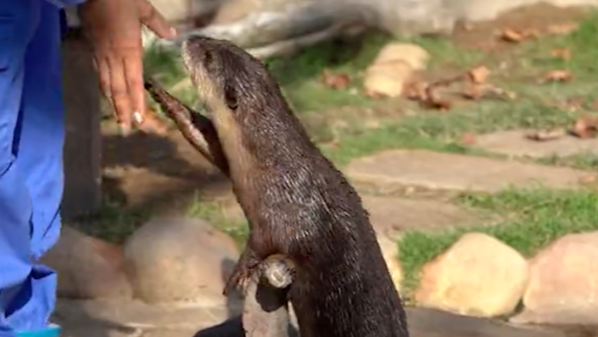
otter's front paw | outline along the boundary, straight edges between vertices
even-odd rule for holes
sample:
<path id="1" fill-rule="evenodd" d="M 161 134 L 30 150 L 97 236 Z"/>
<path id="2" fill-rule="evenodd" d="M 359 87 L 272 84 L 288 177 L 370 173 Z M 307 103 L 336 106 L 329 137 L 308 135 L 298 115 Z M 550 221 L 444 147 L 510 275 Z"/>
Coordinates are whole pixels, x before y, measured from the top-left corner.
<path id="1" fill-rule="evenodd" d="M 239 290 L 242 294 L 246 294 L 249 282 L 254 281 L 254 273 L 258 272 L 257 267 L 260 262 L 253 254 L 246 249 L 241 256 L 227 282 L 223 291 L 223 296 L 227 296 L 235 289 Z"/>

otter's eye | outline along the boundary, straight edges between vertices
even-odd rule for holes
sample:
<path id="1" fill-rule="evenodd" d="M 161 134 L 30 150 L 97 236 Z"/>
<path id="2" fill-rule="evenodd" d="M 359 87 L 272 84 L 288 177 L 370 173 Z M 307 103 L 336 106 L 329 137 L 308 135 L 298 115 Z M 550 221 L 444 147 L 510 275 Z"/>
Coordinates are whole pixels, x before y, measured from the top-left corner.
<path id="1" fill-rule="evenodd" d="M 209 65 L 210 64 L 212 63 L 213 59 L 212 53 L 209 51 L 205 51 L 204 60 L 205 64 Z"/>
<path id="2" fill-rule="evenodd" d="M 224 89 L 224 94 L 226 103 L 229 109 L 234 110 L 238 109 L 238 103 L 236 93 L 234 89 L 234 88 L 229 85 L 226 85 Z"/>

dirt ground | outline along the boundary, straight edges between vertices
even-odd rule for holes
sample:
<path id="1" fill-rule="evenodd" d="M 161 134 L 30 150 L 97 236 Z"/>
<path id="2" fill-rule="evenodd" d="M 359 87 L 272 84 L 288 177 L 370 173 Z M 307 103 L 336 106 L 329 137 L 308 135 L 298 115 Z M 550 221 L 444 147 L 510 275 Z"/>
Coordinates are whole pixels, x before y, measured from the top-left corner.
<path id="1" fill-rule="evenodd" d="M 169 211 L 176 209 L 193 191 L 200 190 L 204 196 L 230 198 L 230 188 L 225 179 L 188 144 L 177 130 L 172 130 L 164 137 L 153 135 L 135 134 L 128 137 L 118 136 L 108 122 L 103 129 L 103 182 L 104 196 L 128 206 L 137 206 L 149 203 L 161 205 L 162 209 Z M 497 33 L 507 28 L 522 30 L 543 30 L 550 26 L 574 22 L 588 11 L 580 8 L 565 9 L 547 5 L 535 5 L 507 13 L 493 21 L 471 24 L 460 24 L 452 37 L 453 41 L 464 48 L 470 48 L 494 53 L 509 48 L 510 44 L 498 41 L 495 37 Z"/>

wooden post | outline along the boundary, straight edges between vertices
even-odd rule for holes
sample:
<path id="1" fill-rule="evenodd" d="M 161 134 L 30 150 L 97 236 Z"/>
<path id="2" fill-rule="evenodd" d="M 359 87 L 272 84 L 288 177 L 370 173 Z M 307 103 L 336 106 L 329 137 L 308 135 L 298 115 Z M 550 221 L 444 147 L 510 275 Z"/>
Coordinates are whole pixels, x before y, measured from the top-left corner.
<path id="1" fill-rule="evenodd" d="M 62 205 L 62 215 L 66 218 L 77 216 L 95 211 L 99 207 L 101 199 L 101 132 L 100 128 L 101 114 L 98 78 L 92 62 L 91 52 L 79 28 L 70 26 L 71 28 L 65 37 L 62 45 L 63 93 L 65 108 L 65 122 L 66 136 L 64 150 L 65 187 Z"/>

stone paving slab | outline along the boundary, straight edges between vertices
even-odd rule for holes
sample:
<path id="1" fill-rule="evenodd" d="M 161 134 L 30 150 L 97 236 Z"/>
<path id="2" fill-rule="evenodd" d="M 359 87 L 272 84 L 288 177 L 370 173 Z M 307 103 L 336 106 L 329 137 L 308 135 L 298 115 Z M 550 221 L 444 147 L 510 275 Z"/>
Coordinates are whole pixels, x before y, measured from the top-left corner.
<path id="1" fill-rule="evenodd" d="M 387 185 L 395 185 L 414 186 L 431 189 L 466 191 L 495 192 L 508 187 L 514 186 L 524 188 L 541 186 L 555 189 L 578 188 L 595 173 L 561 167 L 553 167 L 529 163 L 523 163 L 512 160 L 502 160 L 491 158 L 436 152 L 425 150 L 390 150 L 354 160 L 346 167 L 345 172 L 351 180 L 360 183 L 368 183 L 383 187 Z"/>
<path id="2" fill-rule="evenodd" d="M 362 200 L 365 208 L 370 214 L 370 219 L 373 226 L 377 232 L 382 233 L 390 237 L 397 237 L 399 233 L 408 230 L 432 231 L 456 227 L 457 226 L 466 226 L 480 223 L 482 218 L 479 214 L 475 214 L 457 206 L 452 204 L 436 200 L 418 199 L 398 197 L 389 197 L 362 195 Z"/>
<path id="3" fill-rule="evenodd" d="M 518 157 L 528 157 L 537 158 L 555 155 L 562 157 L 586 153 L 598 154 L 598 138 L 582 139 L 572 136 L 567 135 L 557 139 L 546 141 L 535 141 L 527 139 L 524 135 L 529 131 L 523 130 L 512 130 L 508 131 L 502 131 L 478 136 L 475 142 L 475 146 L 488 151 Z"/>

